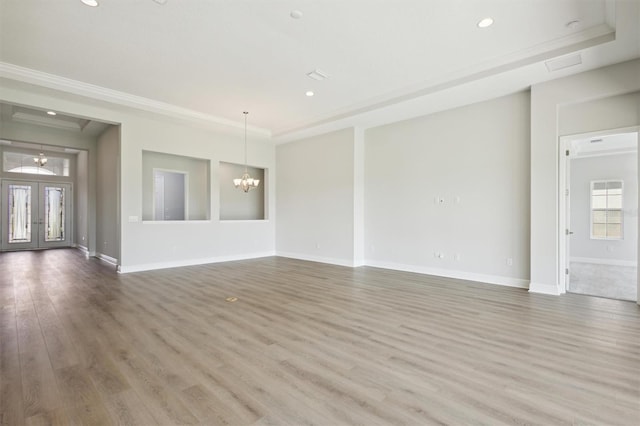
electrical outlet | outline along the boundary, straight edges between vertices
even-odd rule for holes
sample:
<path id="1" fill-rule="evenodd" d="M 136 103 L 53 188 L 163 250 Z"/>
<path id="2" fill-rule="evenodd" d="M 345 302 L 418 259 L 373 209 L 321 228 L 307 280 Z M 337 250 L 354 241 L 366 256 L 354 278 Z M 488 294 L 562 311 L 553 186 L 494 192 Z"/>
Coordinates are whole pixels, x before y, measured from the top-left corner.
<path id="1" fill-rule="evenodd" d="M 460 261 L 461 257 L 460 253 L 456 253 L 454 256 L 454 260 L 456 261 Z"/>
<path id="2" fill-rule="evenodd" d="M 511 258 L 507 258 L 506 261 L 507 266 L 513 266 L 513 259 Z"/>

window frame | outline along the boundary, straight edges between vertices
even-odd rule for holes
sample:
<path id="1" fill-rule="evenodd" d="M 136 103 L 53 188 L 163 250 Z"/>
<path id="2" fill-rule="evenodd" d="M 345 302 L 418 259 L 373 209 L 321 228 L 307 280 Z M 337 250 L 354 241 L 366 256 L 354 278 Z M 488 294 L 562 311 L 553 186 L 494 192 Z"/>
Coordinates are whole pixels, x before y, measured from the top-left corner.
<path id="1" fill-rule="evenodd" d="M 589 223 L 590 229 L 590 239 L 595 240 L 602 240 L 617 241 L 624 240 L 624 181 L 621 179 L 605 179 L 603 180 L 592 180 L 590 183 L 589 197 L 590 205 L 590 219 Z M 612 209 L 608 208 L 609 194 L 606 194 L 606 205 L 608 206 L 603 209 L 594 209 L 593 197 L 594 185 L 604 182 L 605 186 L 610 183 L 620 183 L 620 196 L 621 200 L 619 210 L 618 208 Z M 606 232 L 607 227 L 610 223 L 608 220 L 608 212 L 611 210 L 620 211 L 620 237 L 616 236 L 612 237 L 607 235 L 603 237 L 594 235 L 594 210 L 605 211 L 606 220 L 604 223 Z M 601 222 L 596 223 L 601 225 Z"/>

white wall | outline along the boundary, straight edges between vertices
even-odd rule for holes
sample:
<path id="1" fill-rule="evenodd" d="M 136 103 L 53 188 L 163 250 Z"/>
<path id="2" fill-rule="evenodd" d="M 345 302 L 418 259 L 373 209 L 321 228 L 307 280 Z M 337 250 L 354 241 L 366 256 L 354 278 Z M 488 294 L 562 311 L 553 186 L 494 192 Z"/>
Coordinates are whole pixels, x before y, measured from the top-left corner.
<path id="1" fill-rule="evenodd" d="M 89 159 L 89 151 L 80 151 L 77 156 L 76 165 L 77 169 L 75 187 L 75 213 L 74 217 L 75 225 L 75 241 L 77 245 L 87 250 L 89 249 Z"/>
<path id="2" fill-rule="evenodd" d="M 365 251 L 368 264 L 526 287 L 529 277 L 529 93 L 523 92 L 492 100 L 366 131 L 365 154 Z M 443 258 L 435 257 L 435 253 L 442 253 Z"/>
<path id="3" fill-rule="evenodd" d="M 640 114 L 640 92 L 602 98 L 579 103 L 575 103 L 559 106 L 558 133 L 561 135 L 568 135 L 593 132 L 610 129 L 618 129 L 637 125 Z"/>
<path id="4" fill-rule="evenodd" d="M 570 227 L 573 234 L 571 238 L 570 255 L 573 260 L 580 260 L 593 259 L 597 261 L 609 261 L 613 260 L 630 262 L 635 264 L 637 260 L 638 194 L 637 153 L 632 153 L 581 158 L 575 158 L 571 160 L 570 169 L 571 182 L 570 187 L 571 206 L 570 211 L 571 218 Z M 623 199 L 624 215 L 623 224 L 624 235 L 622 240 L 603 240 L 590 238 L 590 183 L 594 180 L 624 180 L 624 192 Z"/>
<path id="5" fill-rule="evenodd" d="M 635 60 L 535 85 L 531 89 L 531 278 L 530 291 L 554 294 L 562 293 L 562 281 L 559 264 L 560 235 L 559 228 L 559 185 L 558 166 L 559 162 L 560 110 L 562 106 L 627 94 L 640 91 L 640 60 Z M 607 111 L 604 116 L 609 118 L 612 127 L 618 126 L 614 111 Z M 601 122 L 598 126 L 610 126 Z M 636 117 L 636 126 L 640 119 Z"/>
<path id="6" fill-rule="evenodd" d="M 97 141 L 97 155 L 98 159 L 96 171 L 97 178 L 96 183 L 96 252 L 97 256 L 105 255 L 114 259 L 119 259 L 120 250 L 119 243 L 118 187 L 119 179 L 118 161 L 119 155 L 120 130 L 118 126 L 111 126 L 100 135 Z"/>
<path id="7" fill-rule="evenodd" d="M 55 110 L 61 113 L 94 118 L 107 123 L 121 124 L 120 179 L 121 185 L 119 215 L 121 222 L 121 248 L 120 259 L 122 272 L 269 255 L 274 253 L 275 225 L 273 221 L 219 222 L 218 162 L 222 161 L 240 163 L 244 161 L 243 130 L 194 120 L 182 120 L 78 96 L 72 94 L 0 78 L 0 100 L 5 102 Z M 162 152 L 208 159 L 212 162 L 211 179 L 211 221 L 151 224 L 142 223 L 142 181 L 141 170 L 143 150 Z M 254 166 L 270 169 L 271 183 L 275 175 L 275 151 L 272 143 L 263 137 L 249 134 L 248 150 Z M 270 200 L 268 217 L 275 218 L 275 203 Z M 270 183 L 269 194 L 275 194 L 275 185 Z"/>
<path id="8" fill-rule="evenodd" d="M 278 255 L 354 266 L 354 129 L 351 128 L 278 146 L 276 150 L 278 175 L 276 200 L 278 208 L 276 248 Z"/>

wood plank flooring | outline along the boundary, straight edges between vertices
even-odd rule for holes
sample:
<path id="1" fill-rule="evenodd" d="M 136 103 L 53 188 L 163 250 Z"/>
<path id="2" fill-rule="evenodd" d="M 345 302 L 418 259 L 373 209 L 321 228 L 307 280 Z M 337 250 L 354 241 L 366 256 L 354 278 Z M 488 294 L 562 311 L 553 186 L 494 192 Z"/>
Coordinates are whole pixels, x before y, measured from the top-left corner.
<path id="1" fill-rule="evenodd" d="M 640 425 L 640 308 L 634 303 L 574 295 L 558 297 L 530 294 L 523 290 L 365 267 L 354 269 L 274 257 L 263 259 L 118 275 L 113 268 L 72 249 L 0 254 L 0 420 L 3 425 L 79 424 L 166 425 L 313 425 L 538 424 L 542 425 L 589 424 Z M 224 301 L 230 295 L 239 298 L 234 304 Z"/>

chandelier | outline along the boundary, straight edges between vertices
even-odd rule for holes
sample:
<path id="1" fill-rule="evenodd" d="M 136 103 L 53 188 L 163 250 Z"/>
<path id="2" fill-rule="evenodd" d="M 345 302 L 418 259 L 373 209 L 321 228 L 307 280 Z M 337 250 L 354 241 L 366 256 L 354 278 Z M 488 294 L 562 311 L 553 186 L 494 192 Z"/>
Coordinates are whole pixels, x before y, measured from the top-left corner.
<path id="1" fill-rule="evenodd" d="M 247 159 L 247 118 L 248 112 L 243 112 L 245 119 L 245 124 L 244 128 L 245 132 L 244 135 L 245 151 L 245 171 L 243 175 L 239 178 L 233 179 L 233 182 L 236 188 L 242 189 L 245 193 L 250 191 L 250 190 L 258 187 L 260 180 L 251 178 L 248 172 Z"/>
<path id="2" fill-rule="evenodd" d="M 34 163 L 40 167 L 45 166 L 48 160 L 45 156 L 43 152 L 40 152 L 38 157 L 33 157 Z"/>

